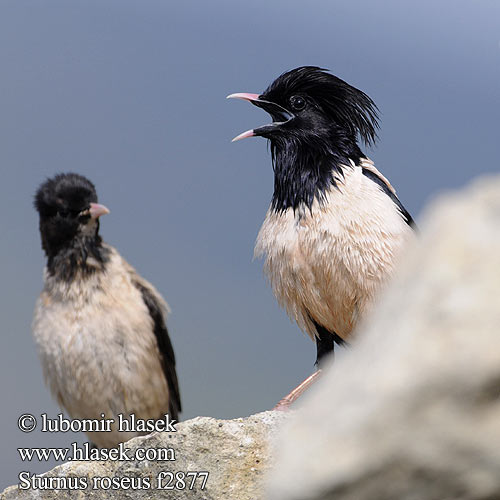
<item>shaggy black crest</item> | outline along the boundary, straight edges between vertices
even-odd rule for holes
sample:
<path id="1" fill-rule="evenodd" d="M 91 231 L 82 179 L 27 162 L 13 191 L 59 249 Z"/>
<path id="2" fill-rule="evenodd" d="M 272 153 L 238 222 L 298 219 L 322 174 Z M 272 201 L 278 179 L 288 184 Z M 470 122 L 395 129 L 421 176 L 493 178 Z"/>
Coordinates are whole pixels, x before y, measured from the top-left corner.
<path id="1" fill-rule="evenodd" d="M 91 203 L 97 203 L 97 196 L 94 184 L 81 175 L 71 173 L 57 175 L 47 180 L 40 186 L 35 195 L 34 205 L 40 216 L 39 226 L 41 237 L 42 247 L 48 258 L 47 266 L 49 273 L 68 281 L 74 278 L 79 269 L 84 275 L 96 271 L 95 265 L 87 266 L 87 260 L 90 255 L 95 262 L 102 265 L 107 261 L 108 252 L 102 245 L 102 240 L 98 233 L 99 229 L 99 220 L 92 221 L 87 211 Z M 90 223 L 94 224 L 92 230 L 83 232 L 83 228 Z"/>
<path id="2" fill-rule="evenodd" d="M 292 97 L 301 96 L 306 102 L 305 110 L 308 104 L 316 108 L 316 111 L 323 115 L 346 134 L 348 138 L 355 141 L 358 134 L 366 145 L 374 145 L 377 138 L 378 120 L 378 108 L 369 96 L 337 77 L 327 72 L 328 70 L 312 66 L 304 66 L 284 73 L 271 84 L 261 96 L 262 99 L 277 103 L 294 112 Z"/>
<path id="3" fill-rule="evenodd" d="M 277 211 L 283 211 L 291 207 L 295 210 L 303 203 L 310 209 L 315 199 L 322 202 L 326 191 L 336 184 L 336 179 L 343 176 L 343 167 L 350 164 L 350 159 L 356 163 L 364 156 L 357 143 L 359 137 L 366 145 L 373 145 L 377 139 L 378 117 L 376 104 L 366 94 L 319 67 L 303 66 L 282 74 L 268 87 L 255 104 L 269 112 L 274 120 L 273 126 L 263 128 L 261 135 L 270 139 L 275 173 L 275 190 L 271 206 Z M 287 117 L 276 111 L 272 103 L 289 112 Z"/>

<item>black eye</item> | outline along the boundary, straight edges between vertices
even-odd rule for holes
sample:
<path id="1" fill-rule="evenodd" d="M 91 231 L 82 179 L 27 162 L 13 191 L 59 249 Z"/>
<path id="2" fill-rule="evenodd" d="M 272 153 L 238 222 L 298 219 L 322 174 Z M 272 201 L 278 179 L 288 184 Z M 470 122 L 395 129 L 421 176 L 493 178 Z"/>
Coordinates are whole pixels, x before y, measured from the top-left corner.
<path id="1" fill-rule="evenodd" d="M 305 108 L 306 104 L 306 102 L 304 98 L 300 96 L 296 95 L 291 97 L 290 97 L 289 101 L 291 106 L 294 110 L 299 111 Z"/>
<path id="2" fill-rule="evenodd" d="M 57 212 L 59 216 L 63 218 L 67 218 L 70 212 L 67 210 L 61 209 Z"/>
<path id="3" fill-rule="evenodd" d="M 85 213 L 87 214 L 80 215 L 78 218 L 78 222 L 82 224 L 86 224 L 90 219 L 91 218 L 90 213 Z"/>

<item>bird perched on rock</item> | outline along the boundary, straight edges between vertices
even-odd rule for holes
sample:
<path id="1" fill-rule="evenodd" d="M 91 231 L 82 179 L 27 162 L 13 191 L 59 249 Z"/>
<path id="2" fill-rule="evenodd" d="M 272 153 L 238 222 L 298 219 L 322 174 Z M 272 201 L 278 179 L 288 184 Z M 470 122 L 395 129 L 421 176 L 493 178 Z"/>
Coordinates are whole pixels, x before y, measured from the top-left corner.
<path id="1" fill-rule="evenodd" d="M 113 247 L 103 242 L 99 233 L 99 217 L 110 212 L 105 206 L 97 203 L 95 186 L 85 177 L 72 173 L 57 175 L 43 183 L 36 192 L 34 205 L 39 214 L 39 224 L 42 246 L 48 260 L 44 273 L 44 288 L 36 304 L 33 325 L 33 330 L 43 368 L 44 375 L 52 394 L 73 419 L 102 419 L 115 419 L 111 432 L 88 432 L 91 442 L 100 447 L 110 447 L 136 436 L 138 432 L 117 432 L 118 414 L 128 418 L 131 413 L 138 419 L 160 419 L 167 413 L 176 420 L 181 407 L 174 353 L 165 322 L 168 306 L 156 289 L 130 266 Z"/>
<path id="2" fill-rule="evenodd" d="M 255 250 L 256 256 L 265 256 L 265 270 L 278 301 L 298 324 L 316 343 L 318 364 L 329 353 L 333 352 L 335 343 L 342 344 L 347 340 L 361 315 L 367 310 L 382 286 L 393 273 L 397 258 L 408 241 L 413 238 L 413 220 L 396 195 L 394 188 L 359 148 L 358 138 L 368 145 L 375 143 L 378 125 L 377 106 L 366 94 L 319 67 L 305 66 L 281 74 L 262 94 L 237 93 L 227 97 L 246 100 L 268 112 L 272 118 L 272 123 L 242 133 L 232 141 L 254 136 L 262 136 L 270 141 L 274 175 L 274 191 L 270 207 L 258 236 Z M 286 405 L 297 396 L 295 392 L 283 400 Z M 307 386 L 315 375 L 305 381 Z M 306 386 L 300 385 L 298 393 Z"/>

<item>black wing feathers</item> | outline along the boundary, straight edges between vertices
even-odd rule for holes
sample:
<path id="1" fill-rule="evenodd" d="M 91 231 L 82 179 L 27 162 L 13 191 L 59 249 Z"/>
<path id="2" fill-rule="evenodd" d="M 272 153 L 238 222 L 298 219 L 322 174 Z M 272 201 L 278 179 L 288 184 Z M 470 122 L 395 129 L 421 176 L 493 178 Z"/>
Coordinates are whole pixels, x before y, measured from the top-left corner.
<path id="1" fill-rule="evenodd" d="M 404 220 L 412 229 L 417 230 L 417 227 L 413 219 L 409 213 L 404 207 L 401 203 L 397 196 L 391 191 L 385 182 L 372 171 L 366 168 L 362 168 L 362 173 L 367 177 L 378 185 L 382 189 L 385 194 L 387 194 L 398 208 L 401 213 Z"/>
<path id="2" fill-rule="evenodd" d="M 153 320 L 154 324 L 154 333 L 157 340 L 159 350 L 162 356 L 162 363 L 169 390 L 169 416 L 173 419 L 178 419 L 178 414 L 182 409 L 177 376 L 175 366 L 175 356 L 165 323 L 161 308 L 152 292 L 140 283 L 136 282 L 134 284 L 139 290 Z"/>

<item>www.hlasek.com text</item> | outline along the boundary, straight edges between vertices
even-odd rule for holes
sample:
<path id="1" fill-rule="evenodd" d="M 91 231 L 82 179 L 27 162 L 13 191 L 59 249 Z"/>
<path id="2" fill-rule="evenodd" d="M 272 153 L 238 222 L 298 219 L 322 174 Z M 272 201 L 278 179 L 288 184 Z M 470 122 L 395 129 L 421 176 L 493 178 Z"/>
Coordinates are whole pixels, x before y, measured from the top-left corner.
<path id="1" fill-rule="evenodd" d="M 18 448 L 18 452 L 22 461 L 33 461 L 31 460 L 46 461 L 53 459 L 56 461 L 99 461 L 107 460 L 116 461 L 140 461 L 144 460 L 153 461 L 176 461 L 176 453 L 174 449 L 170 447 L 146 448 L 139 448 L 132 450 L 124 446 L 127 443 L 119 443 L 117 447 L 113 448 L 98 448 L 94 447 L 89 443 L 84 443 L 80 448 L 77 442 L 72 442 L 69 448 Z"/>

